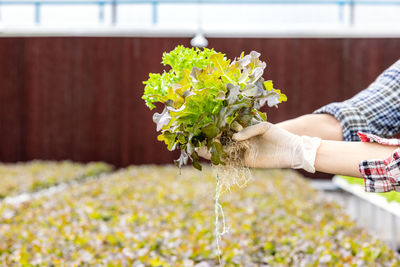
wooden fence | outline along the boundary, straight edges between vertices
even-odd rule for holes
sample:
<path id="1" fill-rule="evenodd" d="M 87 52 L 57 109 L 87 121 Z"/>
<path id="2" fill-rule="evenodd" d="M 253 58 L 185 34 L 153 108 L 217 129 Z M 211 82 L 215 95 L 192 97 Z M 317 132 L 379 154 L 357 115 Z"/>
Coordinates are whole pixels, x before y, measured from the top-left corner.
<path id="1" fill-rule="evenodd" d="M 84 162 L 102 159 L 119 167 L 131 164 L 170 163 L 178 154 L 169 152 L 164 145 L 156 140 L 157 134 L 152 119 L 152 112 L 147 109 L 141 98 L 143 90 L 142 80 L 146 80 L 149 72 L 160 72 L 163 68 L 160 63 L 162 52 L 171 50 L 178 44 L 189 45 L 190 39 L 185 38 L 89 37 L 15 37 L 0 38 L 0 161 L 7 162 L 24 161 L 32 159 L 70 159 Z M 269 121 L 276 122 L 311 112 L 324 104 L 349 98 L 372 82 L 376 76 L 400 57 L 400 39 L 390 38 L 325 38 L 210 38 L 209 46 L 226 53 L 230 57 L 238 56 L 243 51 L 257 50 L 268 64 L 264 77 L 273 80 L 275 85 L 288 95 L 288 101 L 276 109 L 268 109 Z"/>

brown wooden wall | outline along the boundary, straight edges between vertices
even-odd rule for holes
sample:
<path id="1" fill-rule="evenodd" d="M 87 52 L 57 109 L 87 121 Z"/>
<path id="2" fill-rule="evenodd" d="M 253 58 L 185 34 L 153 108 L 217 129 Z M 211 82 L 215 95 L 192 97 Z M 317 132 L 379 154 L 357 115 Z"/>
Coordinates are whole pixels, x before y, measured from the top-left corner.
<path id="1" fill-rule="evenodd" d="M 163 69 L 160 63 L 162 52 L 171 50 L 178 44 L 189 45 L 190 38 L 147 38 L 127 37 L 122 38 L 100 37 L 28 37 L 24 38 L 0 38 L 0 161 L 10 162 L 34 159 L 69 159 L 80 161 L 104 160 L 118 166 L 148 163 L 171 163 L 178 155 L 167 151 L 164 145 L 156 140 L 155 126 L 152 121 L 152 114 L 141 99 L 143 88 L 142 81 L 147 79 L 148 72 L 159 72 Z M 242 52 L 259 51 L 268 65 L 264 77 L 273 80 L 277 88 L 281 89 L 288 95 L 288 102 L 275 109 L 268 110 L 269 121 L 276 122 L 310 112 L 327 103 L 346 99 L 365 87 L 374 80 L 376 76 L 400 57 L 400 39 L 313 39 L 291 38 L 274 39 L 226 38 L 210 38 L 209 46 L 226 53 L 230 57 L 238 56 Z"/>

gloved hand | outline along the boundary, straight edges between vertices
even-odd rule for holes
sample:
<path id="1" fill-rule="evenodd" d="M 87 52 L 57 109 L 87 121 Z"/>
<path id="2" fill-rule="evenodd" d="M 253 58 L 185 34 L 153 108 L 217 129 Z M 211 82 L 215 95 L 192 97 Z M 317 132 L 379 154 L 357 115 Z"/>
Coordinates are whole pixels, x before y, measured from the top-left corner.
<path id="1" fill-rule="evenodd" d="M 300 136 L 293 134 L 268 122 L 263 122 L 256 125 L 250 126 L 245 128 L 241 131 L 233 135 L 233 140 L 238 141 L 248 140 L 250 143 L 250 148 L 246 151 L 244 160 L 246 165 L 250 167 L 267 168 L 286 168 L 303 169 L 314 174 L 315 170 L 314 165 L 317 150 L 321 142 L 321 139 L 316 137 Z"/>

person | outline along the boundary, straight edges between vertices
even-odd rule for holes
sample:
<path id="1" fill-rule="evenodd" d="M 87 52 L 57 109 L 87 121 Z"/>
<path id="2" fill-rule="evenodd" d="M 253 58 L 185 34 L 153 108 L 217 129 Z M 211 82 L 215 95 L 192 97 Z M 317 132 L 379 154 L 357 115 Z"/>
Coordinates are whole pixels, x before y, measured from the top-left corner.
<path id="1" fill-rule="evenodd" d="M 362 178 L 365 180 L 365 191 L 370 192 L 377 192 L 400 191 L 400 140 L 391 138 L 400 132 L 400 59 L 381 74 L 370 86 L 344 102 L 331 103 L 310 114 L 276 124 L 265 122 L 250 126 L 233 135 L 233 139 L 237 141 L 248 140 L 252 149 L 245 152 L 244 161 L 249 167 L 268 168 L 288 168 L 303 169 L 311 173 L 318 171 L 333 174 L 338 174 Z"/>

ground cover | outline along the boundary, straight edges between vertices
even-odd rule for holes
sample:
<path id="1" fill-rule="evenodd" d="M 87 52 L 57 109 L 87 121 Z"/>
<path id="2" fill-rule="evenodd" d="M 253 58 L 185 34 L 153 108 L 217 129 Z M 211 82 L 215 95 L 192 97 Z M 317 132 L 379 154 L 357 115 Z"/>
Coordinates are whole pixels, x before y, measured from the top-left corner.
<path id="1" fill-rule="evenodd" d="M 28 192 L 32 192 L 64 182 L 85 177 L 96 175 L 104 172 L 108 172 L 112 170 L 111 166 L 107 164 L 99 162 L 96 162 L 85 164 L 68 161 L 62 161 L 58 162 L 54 161 L 39 161 L 37 160 L 24 163 L 10 164 L 0 163 L 0 199 L 6 197 Z"/>
<path id="2" fill-rule="evenodd" d="M 374 193 L 372 194 L 377 194 L 382 196 L 382 197 L 386 198 L 388 202 L 400 202 L 400 194 L 399 192 L 391 191 L 392 192 L 380 193 Z M 338 176 L 341 178 L 348 182 L 348 183 L 353 184 L 359 185 L 359 186 L 364 188 L 364 179 L 357 178 L 353 177 L 345 176 Z"/>
<path id="3" fill-rule="evenodd" d="M 193 169 L 182 168 L 180 175 L 176 167 L 133 166 L 95 180 L 88 180 L 78 185 L 72 186 L 63 192 L 17 205 L 0 204 L 0 266 L 92 266 L 151 266 L 214 266 L 218 263 L 214 241 L 214 200 L 215 179 L 208 167 L 201 172 Z M 399 257 L 384 244 L 355 225 L 337 204 L 325 201 L 323 196 L 309 186 L 308 182 L 292 171 L 254 171 L 254 178 L 246 188 L 238 189 L 221 197 L 220 201 L 224 208 L 230 232 L 222 238 L 221 247 L 223 253 L 222 258 L 225 266 L 400 266 Z"/>

